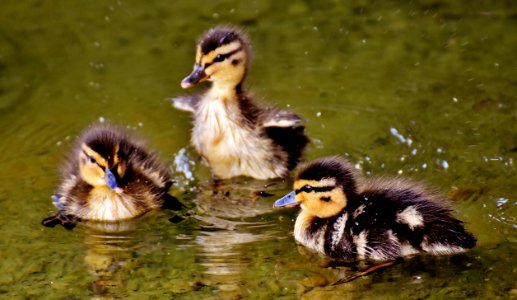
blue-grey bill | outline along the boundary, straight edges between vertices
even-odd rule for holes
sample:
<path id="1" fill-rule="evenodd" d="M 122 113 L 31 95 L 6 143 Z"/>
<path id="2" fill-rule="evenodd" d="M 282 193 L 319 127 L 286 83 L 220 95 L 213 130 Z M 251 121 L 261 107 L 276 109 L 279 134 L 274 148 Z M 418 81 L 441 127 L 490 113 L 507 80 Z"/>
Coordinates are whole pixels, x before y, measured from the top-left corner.
<path id="1" fill-rule="evenodd" d="M 296 201 L 295 196 L 295 191 L 292 191 L 280 199 L 279 199 L 274 203 L 274 207 L 281 207 L 290 206 L 299 205 L 299 202 Z"/>
<path id="2" fill-rule="evenodd" d="M 119 189 L 117 181 L 115 176 L 112 172 L 111 170 L 107 169 L 105 171 L 105 179 L 106 183 L 110 189 L 115 190 Z"/>
<path id="3" fill-rule="evenodd" d="M 200 82 L 206 78 L 207 76 L 205 72 L 203 67 L 196 65 L 192 73 L 182 80 L 181 84 L 182 88 L 188 88 Z"/>

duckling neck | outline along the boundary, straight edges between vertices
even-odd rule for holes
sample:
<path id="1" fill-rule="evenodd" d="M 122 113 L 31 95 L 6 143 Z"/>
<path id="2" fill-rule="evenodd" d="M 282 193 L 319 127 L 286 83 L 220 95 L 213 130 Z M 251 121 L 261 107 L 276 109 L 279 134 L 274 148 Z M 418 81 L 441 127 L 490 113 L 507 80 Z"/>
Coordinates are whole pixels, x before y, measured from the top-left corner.
<path id="1" fill-rule="evenodd" d="M 211 88 L 211 92 L 219 98 L 226 98 L 237 99 L 239 95 L 243 94 L 243 88 L 242 90 L 243 82 L 243 78 L 242 80 L 238 82 L 228 81 L 214 81 Z"/>

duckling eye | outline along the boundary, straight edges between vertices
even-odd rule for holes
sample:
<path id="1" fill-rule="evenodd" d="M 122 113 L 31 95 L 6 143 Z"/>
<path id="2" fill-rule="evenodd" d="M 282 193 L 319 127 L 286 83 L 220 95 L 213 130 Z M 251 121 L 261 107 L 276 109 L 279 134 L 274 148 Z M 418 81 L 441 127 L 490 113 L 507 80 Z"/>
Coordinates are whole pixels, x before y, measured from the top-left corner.
<path id="1" fill-rule="evenodd" d="M 303 192 L 309 193 L 313 191 L 313 187 L 309 185 L 306 185 L 302 187 L 301 190 Z"/>
<path id="2" fill-rule="evenodd" d="M 225 58 L 225 56 L 220 54 L 218 54 L 213 60 L 213 62 L 222 62 Z"/>
<path id="3" fill-rule="evenodd" d="M 89 161 L 93 164 L 97 162 L 95 158 L 94 157 L 89 155 L 88 157 Z"/>

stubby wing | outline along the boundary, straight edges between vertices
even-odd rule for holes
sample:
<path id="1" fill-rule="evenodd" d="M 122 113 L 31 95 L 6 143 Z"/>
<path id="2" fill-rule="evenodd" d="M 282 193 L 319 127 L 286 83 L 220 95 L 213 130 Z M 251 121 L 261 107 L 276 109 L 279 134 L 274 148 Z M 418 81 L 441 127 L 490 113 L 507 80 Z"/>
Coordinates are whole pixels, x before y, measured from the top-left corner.
<path id="1" fill-rule="evenodd" d="M 194 113 L 196 111 L 200 98 L 196 96 L 192 95 L 184 95 L 186 96 L 182 96 L 174 98 L 170 98 L 171 102 L 172 102 L 174 107 L 177 109 Z"/>
<path id="2" fill-rule="evenodd" d="M 272 110 L 267 112 L 264 117 L 263 122 L 263 127 L 283 127 L 281 128 L 290 127 L 294 127 L 299 126 L 305 121 L 297 115 L 293 113 L 285 111 L 277 110 Z"/>
<path id="3" fill-rule="evenodd" d="M 304 149 L 309 141 L 305 133 L 305 128 L 303 125 L 304 120 L 294 113 L 272 109 L 263 115 L 262 124 L 263 127 L 267 136 L 287 154 L 287 169 L 291 170 L 295 168 L 299 161 Z"/>

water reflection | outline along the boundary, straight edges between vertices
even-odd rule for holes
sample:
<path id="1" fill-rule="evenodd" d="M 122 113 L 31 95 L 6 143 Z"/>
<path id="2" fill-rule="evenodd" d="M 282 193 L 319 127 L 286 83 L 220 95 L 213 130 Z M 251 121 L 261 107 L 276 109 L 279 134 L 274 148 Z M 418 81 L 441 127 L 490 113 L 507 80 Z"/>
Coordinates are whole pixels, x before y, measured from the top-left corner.
<path id="1" fill-rule="evenodd" d="M 129 275 L 138 265 L 138 261 L 134 251 L 144 246 L 136 237 L 137 222 L 140 220 L 127 220 L 129 221 L 112 222 L 108 223 L 104 222 L 87 222 L 81 223 L 85 230 L 85 234 L 84 243 L 85 247 L 84 260 L 89 274 L 93 275 L 94 279 L 90 286 L 95 299 L 107 299 L 113 297 L 119 290 L 124 290 Z"/>
<path id="2" fill-rule="evenodd" d="M 276 239 L 285 234 L 277 229 L 277 225 L 274 221 L 262 217 L 272 211 L 272 200 L 271 195 L 281 189 L 285 190 L 286 183 L 282 181 L 274 181 L 265 183 L 261 181 L 248 180 L 244 183 L 238 180 L 217 182 L 209 186 L 205 186 L 198 192 L 193 201 L 196 205 L 197 214 L 195 218 L 201 223 L 201 229 L 194 241 L 198 249 L 198 255 L 200 264 L 205 267 L 204 271 L 203 284 L 214 288 L 225 296 L 240 297 L 244 296 L 249 292 L 245 288 L 249 271 L 255 257 L 249 249 L 250 245 Z"/>

